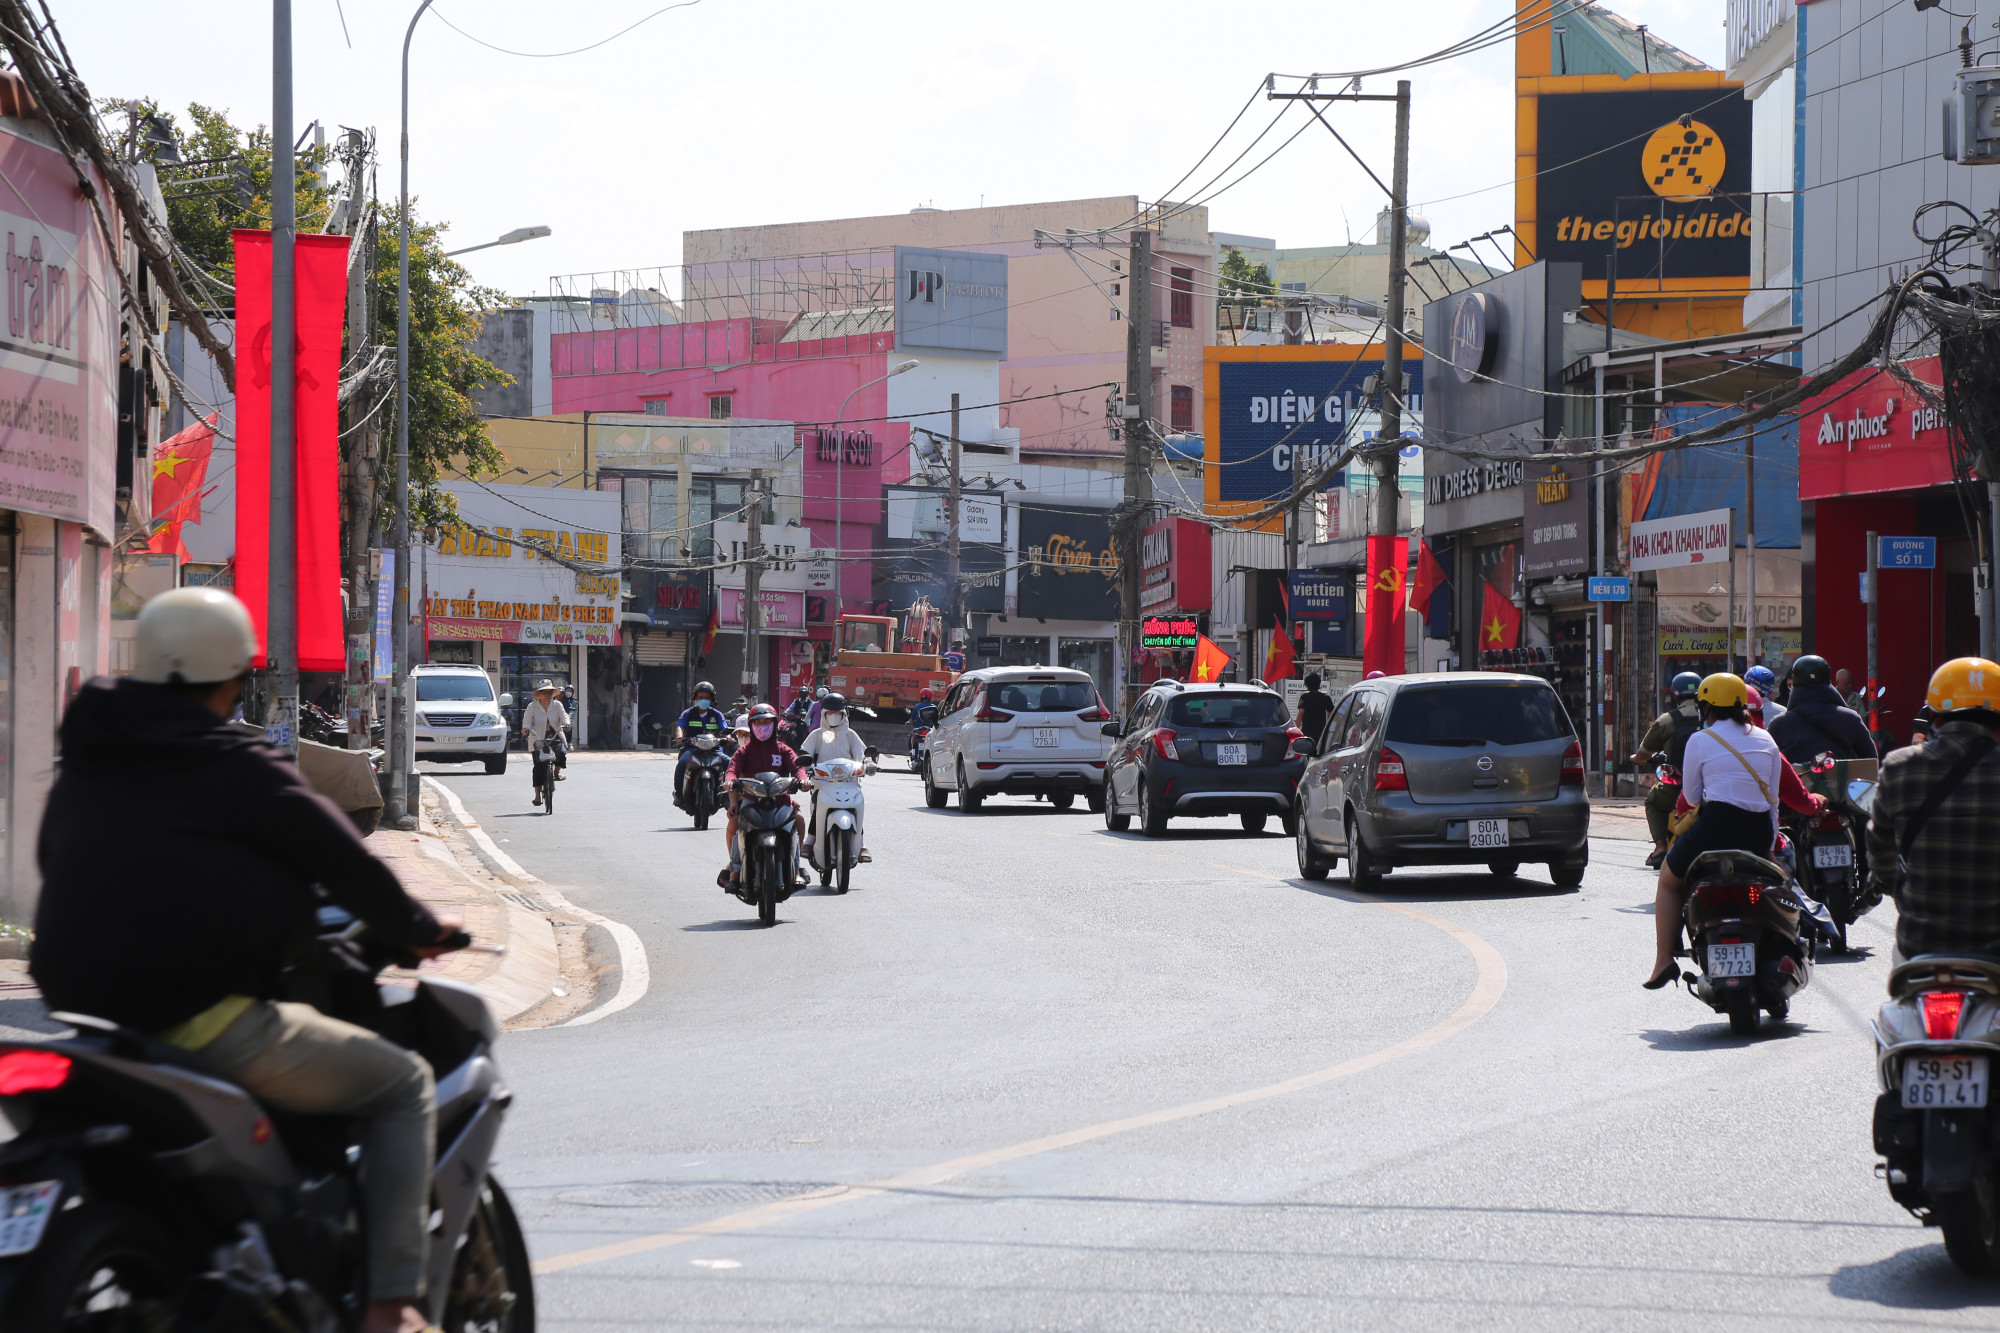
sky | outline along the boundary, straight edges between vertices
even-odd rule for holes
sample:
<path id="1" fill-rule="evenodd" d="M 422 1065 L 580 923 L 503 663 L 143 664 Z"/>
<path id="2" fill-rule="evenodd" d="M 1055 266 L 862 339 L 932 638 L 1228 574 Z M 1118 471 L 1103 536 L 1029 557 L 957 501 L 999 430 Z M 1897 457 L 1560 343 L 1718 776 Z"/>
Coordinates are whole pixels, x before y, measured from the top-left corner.
<path id="1" fill-rule="evenodd" d="M 1373 68 L 1427 54 L 1506 18 L 1512 0 L 1280 0 L 1099 6 L 881 0 L 864 8 L 806 0 L 699 0 L 651 18 L 592 51 L 550 59 L 503 53 L 565 52 L 596 43 L 659 9 L 664 0 L 437 0 L 418 24 L 411 49 L 411 189 L 422 215 L 449 222 L 452 246 L 474 245 L 521 226 L 549 225 L 553 236 L 462 257 L 478 282 L 524 296 L 549 292 L 551 276 L 678 265 L 683 230 L 1118 195 L 1189 199 L 1283 110 L 1284 118 L 1215 187 L 1209 226 L 1302 247 L 1370 239 L 1383 192 L 1303 110 L 1261 98 L 1264 76 Z M 74 63 L 96 97 L 152 96 L 172 110 L 196 102 L 225 109 L 240 123 L 269 123 L 271 3 L 240 0 L 49 0 Z M 1413 72 L 1411 197 L 1439 244 L 1462 240 L 1512 220 L 1511 42 Z M 294 0 L 295 124 L 377 128 L 383 197 L 397 191 L 398 51 L 417 0 Z M 1713 66 L 1722 61 L 1724 0 L 1615 0 L 1608 6 Z M 1338 106 L 1329 117 L 1383 180 L 1389 177 L 1393 108 L 1383 103 Z M 1238 184 L 1229 184 L 1304 124 L 1308 129 Z M 1393 93 L 1394 74 L 1367 79 L 1363 92 Z M 1216 156 L 1186 176 L 1242 110 Z"/>

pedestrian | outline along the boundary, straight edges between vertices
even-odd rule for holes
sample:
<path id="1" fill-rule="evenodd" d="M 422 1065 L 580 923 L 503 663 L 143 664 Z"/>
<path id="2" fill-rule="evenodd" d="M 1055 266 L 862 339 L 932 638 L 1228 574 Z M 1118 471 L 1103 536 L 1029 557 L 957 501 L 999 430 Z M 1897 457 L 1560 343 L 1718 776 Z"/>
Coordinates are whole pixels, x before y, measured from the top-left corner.
<path id="1" fill-rule="evenodd" d="M 1842 704 L 1865 719 L 1867 711 L 1867 702 L 1865 690 L 1856 689 L 1853 675 L 1847 668 L 1841 668 L 1833 673 L 1833 686 L 1840 696 Z"/>
<path id="2" fill-rule="evenodd" d="M 1304 678 L 1305 691 L 1301 698 L 1295 714 L 1295 724 L 1316 746 L 1336 706 L 1334 701 L 1322 690 L 1323 678 L 1318 672 L 1310 672 Z"/>

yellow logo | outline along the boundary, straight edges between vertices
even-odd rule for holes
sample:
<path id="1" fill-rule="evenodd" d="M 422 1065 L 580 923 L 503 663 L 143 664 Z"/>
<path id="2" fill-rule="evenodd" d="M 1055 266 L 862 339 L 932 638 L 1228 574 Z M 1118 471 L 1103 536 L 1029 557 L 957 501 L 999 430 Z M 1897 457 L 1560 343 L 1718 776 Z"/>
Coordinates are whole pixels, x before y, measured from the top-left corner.
<path id="1" fill-rule="evenodd" d="M 1677 203 L 1693 202 L 1713 192 L 1720 181 L 1726 166 L 1726 151 L 1720 138 L 1714 130 L 1701 122 L 1692 120 L 1684 126 L 1676 120 L 1653 131 L 1645 146 L 1643 160 L 1649 185 L 1655 194 Z"/>

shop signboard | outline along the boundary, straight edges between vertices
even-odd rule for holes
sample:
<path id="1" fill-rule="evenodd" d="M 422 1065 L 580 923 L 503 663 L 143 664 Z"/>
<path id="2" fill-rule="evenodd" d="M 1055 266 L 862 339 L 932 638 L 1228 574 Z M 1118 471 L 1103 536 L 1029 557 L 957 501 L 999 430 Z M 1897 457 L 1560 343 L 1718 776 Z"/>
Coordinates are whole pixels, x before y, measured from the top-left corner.
<path id="1" fill-rule="evenodd" d="M 1331 463 L 1348 446 L 1373 438 L 1379 428 L 1379 410 L 1366 391 L 1366 381 L 1383 370 L 1383 349 L 1372 345 L 1205 349 L 1205 364 L 1209 391 L 1208 498 L 1215 503 L 1258 504 L 1284 496 L 1296 482 Z M 1403 434 L 1422 436 L 1425 371 L 1420 356 L 1405 357 Z M 1329 488 L 1345 486 L 1344 470 L 1327 481 Z"/>
<path id="2" fill-rule="evenodd" d="M 1140 645 L 1144 649 L 1170 651 L 1192 650 L 1197 647 L 1200 634 L 1200 621 L 1194 616 L 1148 616 L 1142 621 Z"/>
<path id="3" fill-rule="evenodd" d="M 1586 572 L 1591 562 L 1589 547 L 1589 468 L 1580 461 L 1537 462 L 1529 468 L 1533 483 L 1524 493 L 1522 506 L 1524 541 L 1522 573 L 1529 579 Z"/>
<path id="4" fill-rule="evenodd" d="M 1672 568 L 1695 564 L 1727 563 L 1733 542 L 1733 510 L 1725 508 L 1638 522 L 1631 525 L 1630 542 L 1630 567 L 1634 572 Z"/>
<path id="5" fill-rule="evenodd" d="M 895 308 L 896 346 L 899 351 L 918 349 L 1004 357 L 1008 347 L 1008 259 L 1006 255 L 897 246 L 895 250 L 896 292 Z"/>
<path id="6" fill-rule="evenodd" d="M 395 586 L 395 571 L 396 551 L 390 547 L 379 550 L 379 572 L 373 604 L 373 634 L 374 648 L 371 678 L 377 683 L 391 680 L 394 666 L 392 592 Z"/>
<path id="7" fill-rule="evenodd" d="M 620 642 L 622 510 L 619 493 L 446 481 L 444 489 L 456 497 L 461 522 L 442 528 L 424 563 L 426 632 L 430 639 L 566 645 L 612 646 Z"/>
<path id="8" fill-rule="evenodd" d="M 1726 656 L 1732 635 L 1731 629 L 1720 627 L 1705 629 L 1678 627 L 1663 627 L 1658 634 L 1659 655 L 1663 657 L 1687 657 L 1720 658 Z M 1764 657 L 1796 657 L 1803 651 L 1803 634 L 1795 631 L 1759 635 L 1756 641 Z M 1734 627 L 1734 643 L 1740 651 L 1744 641 L 1741 627 Z"/>
<path id="9" fill-rule="evenodd" d="M 1211 532 L 1207 525 L 1193 520 L 1175 517 L 1162 520 L 1144 529 L 1141 540 L 1142 572 L 1140 610 L 1147 613 L 1163 610 L 1206 611 L 1211 607 Z"/>
<path id="10" fill-rule="evenodd" d="M 874 596 L 897 608 L 908 607 L 925 596 L 940 610 L 948 605 L 949 553 L 942 543 L 934 541 L 915 542 L 890 537 L 873 563 Z M 1005 574 L 1006 561 L 1003 548 L 994 544 L 961 544 L 960 565 L 966 611 L 978 613 L 998 613 L 1004 610 Z"/>
<path id="11" fill-rule="evenodd" d="M 947 492 L 939 488 L 891 486 L 884 489 L 885 536 L 898 540 L 946 540 L 949 534 Z M 960 495 L 960 544 L 976 543 L 1001 544 L 1004 540 L 1005 502 L 999 494 L 964 494 Z"/>
<path id="12" fill-rule="evenodd" d="M 1019 509 L 1018 614 L 1026 617 L 1096 621 L 1112 620 L 1118 615 L 1118 557 L 1112 541 L 1108 510 L 1023 504 Z"/>
<path id="13" fill-rule="evenodd" d="M 804 527 L 766 523 L 760 526 L 759 541 L 764 551 L 764 562 L 759 581 L 760 589 L 771 591 L 802 592 L 809 587 L 813 552 L 810 533 Z M 718 588 L 744 589 L 750 542 L 748 522 L 718 520 L 712 524 L 717 560 L 731 562 L 716 569 L 715 578 Z"/>
<path id="14" fill-rule="evenodd" d="M 768 591 L 760 589 L 757 600 L 762 611 L 760 629 L 765 632 L 804 632 L 807 625 L 805 595 L 802 591 Z M 745 590 L 724 588 L 717 591 L 720 627 L 742 629 Z"/>
<path id="15" fill-rule="evenodd" d="M 1345 621 L 1349 615 L 1354 573 L 1350 570 L 1329 571 L 1294 571 L 1289 574 L 1288 601 L 1290 618 L 1295 621 Z"/>
<path id="16" fill-rule="evenodd" d="M 636 608 L 646 613 L 653 627 L 674 630 L 695 630 L 706 628 L 710 611 L 710 596 L 706 578 L 700 574 L 645 571 L 632 575 L 638 596 Z"/>
<path id="17" fill-rule="evenodd" d="M 1905 384 L 1871 366 L 1845 377 L 1802 406 L 1799 415 L 1799 488 L 1802 501 L 1953 485 L 1954 477 L 1946 420 L 1942 409 L 1925 403 Z M 1915 378 L 1934 385 L 1941 382 L 1938 358 L 1929 356 L 1902 363 Z"/>

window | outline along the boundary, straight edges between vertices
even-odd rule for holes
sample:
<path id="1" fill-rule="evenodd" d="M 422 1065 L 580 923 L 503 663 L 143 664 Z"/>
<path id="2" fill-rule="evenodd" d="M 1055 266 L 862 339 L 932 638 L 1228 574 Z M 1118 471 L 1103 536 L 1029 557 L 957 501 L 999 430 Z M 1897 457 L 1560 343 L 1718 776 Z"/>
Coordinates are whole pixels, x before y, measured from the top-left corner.
<path id="1" fill-rule="evenodd" d="M 1170 270 L 1171 282 L 1170 309 L 1172 327 L 1193 328 L 1193 269 L 1184 267 L 1177 267 Z"/>
<path id="2" fill-rule="evenodd" d="M 1323 742 L 1319 747 L 1319 753 L 1325 754 L 1342 747 L 1344 743 L 1344 735 L 1347 728 L 1354 696 L 1348 695 L 1342 699 L 1328 722 Z"/>
<path id="3" fill-rule="evenodd" d="M 1568 737 L 1574 733 L 1553 689 L 1541 685 L 1455 684 L 1412 689 L 1399 693 L 1388 735 L 1391 744 L 1473 747 L 1544 742 Z"/>
<path id="4" fill-rule="evenodd" d="M 482 676 L 455 674 L 420 674 L 416 676 L 418 702 L 461 701 L 491 701 L 494 697 L 490 683 Z"/>
<path id="5" fill-rule="evenodd" d="M 1030 681 L 998 683 L 991 687 L 989 697 L 994 708 L 1017 712 L 1079 712 L 1096 707 L 1096 693 L 1091 683 L 1074 681 L 1042 682 Z"/>
<path id="6" fill-rule="evenodd" d="M 1370 692 L 1356 694 L 1345 737 L 1342 742 L 1342 748 L 1363 748 L 1371 745 L 1378 731 L 1382 713 L 1381 695 Z"/>
<path id="7" fill-rule="evenodd" d="M 1278 696 L 1261 691 L 1239 692 L 1220 692 L 1175 696 L 1168 713 L 1169 724 L 1175 726 L 1256 728 L 1286 726 L 1287 718 L 1283 702 Z"/>
<path id="8" fill-rule="evenodd" d="M 1193 394 L 1191 386 L 1173 385 L 1170 391 L 1170 430 L 1188 432 L 1194 429 Z"/>
<path id="9" fill-rule="evenodd" d="M 727 420 L 732 418 L 732 396 L 727 394 L 711 395 L 708 400 L 708 417 L 713 420 Z"/>

